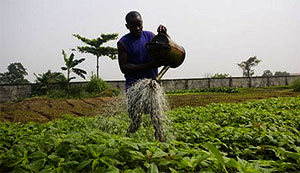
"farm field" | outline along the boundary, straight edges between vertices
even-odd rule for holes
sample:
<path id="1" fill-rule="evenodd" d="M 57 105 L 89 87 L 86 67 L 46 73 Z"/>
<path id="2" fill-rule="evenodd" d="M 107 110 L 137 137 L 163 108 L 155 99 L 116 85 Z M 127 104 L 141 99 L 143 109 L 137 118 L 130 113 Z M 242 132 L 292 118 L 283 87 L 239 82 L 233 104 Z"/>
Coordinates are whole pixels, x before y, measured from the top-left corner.
<path id="1" fill-rule="evenodd" d="M 44 97 L 36 97 L 22 100 L 23 101 L 14 102 L 0 103 L 0 122 L 22 122 L 24 123 L 33 121 L 34 122 L 47 122 L 60 117 L 65 114 L 73 115 L 77 117 L 84 116 L 93 116 L 101 114 L 105 116 L 119 113 L 125 110 L 124 99 L 123 97 L 102 97 L 94 98 L 72 99 L 51 99 Z M 211 103 L 230 102 L 237 103 L 253 99 L 262 99 L 272 97 L 279 97 L 296 96 L 300 94 L 291 90 L 293 89 L 283 88 L 267 88 L 265 89 L 244 89 L 238 93 L 218 93 L 214 92 L 192 93 L 188 93 L 170 94 L 167 96 L 170 108 L 172 109 L 184 106 L 203 106 Z"/>
<path id="2" fill-rule="evenodd" d="M 70 105 L 91 101 L 84 100 L 59 100 L 70 106 L 69 113 L 46 120 L 27 123 L 18 123 L 6 122 L 0 123 L 0 172 L 139 172 L 257 172 L 296 172 L 300 170 L 300 94 L 287 89 L 259 89 L 257 90 L 245 90 L 240 93 L 220 93 L 174 94 L 168 95 L 171 110 L 166 113 L 167 118 L 164 123 L 167 141 L 163 142 L 154 141 L 152 124 L 149 116 L 143 116 L 143 122 L 141 127 L 135 134 L 127 135 L 127 129 L 130 123 L 128 116 L 117 107 L 122 108 L 117 98 L 94 98 L 99 100 L 99 105 L 103 105 L 103 110 L 99 108 L 94 115 L 86 111 L 87 116 L 72 113 L 80 110 Z M 39 99 L 44 100 L 43 104 L 48 104 L 48 108 L 63 107 L 62 103 L 53 104 L 58 100 L 49 100 L 42 98 L 32 98 L 39 101 L 29 103 L 30 109 L 35 104 L 40 103 Z M 47 109 L 37 105 L 35 109 L 37 114 Z M 33 99 L 28 99 L 14 104 L 21 104 Z M 7 108 L 1 107 L 1 117 Z M 95 116 L 103 111 L 102 116 L 96 116 Z M 5 103 L 4 107 L 13 103 Z M 93 109 L 91 105 L 85 109 Z"/>

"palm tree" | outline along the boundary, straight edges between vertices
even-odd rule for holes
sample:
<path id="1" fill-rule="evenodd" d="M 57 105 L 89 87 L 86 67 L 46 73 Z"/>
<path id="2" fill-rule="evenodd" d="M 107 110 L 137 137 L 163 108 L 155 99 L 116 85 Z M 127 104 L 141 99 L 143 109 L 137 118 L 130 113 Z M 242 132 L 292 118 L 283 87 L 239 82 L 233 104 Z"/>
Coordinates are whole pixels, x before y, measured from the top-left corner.
<path id="1" fill-rule="evenodd" d="M 84 70 L 77 68 L 75 68 L 76 66 L 85 60 L 85 58 L 82 58 L 78 60 L 76 59 L 74 59 L 74 55 L 73 53 L 68 57 L 64 50 L 62 50 L 62 52 L 65 64 L 65 67 L 61 67 L 62 70 L 67 71 L 67 83 L 69 87 L 69 84 L 72 79 L 75 79 L 75 77 L 70 77 L 70 73 L 73 72 L 84 79 L 85 79 L 85 77 L 84 75 L 88 73 Z"/>

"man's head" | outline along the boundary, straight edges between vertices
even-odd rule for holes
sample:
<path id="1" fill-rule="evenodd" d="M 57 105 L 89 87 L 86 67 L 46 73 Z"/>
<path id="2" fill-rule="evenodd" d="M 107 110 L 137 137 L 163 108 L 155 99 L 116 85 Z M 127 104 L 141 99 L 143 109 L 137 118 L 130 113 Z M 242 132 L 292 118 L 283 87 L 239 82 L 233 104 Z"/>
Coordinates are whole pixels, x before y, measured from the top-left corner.
<path id="1" fill-rule="evenodd" d="M 126 22 L 126 28 L 129 29 L 130 33 L 135 37 L 139 38 L 141 35 L 143 28 L 143 23 L 141 15 L 136 11 L 132 11 L 128 13 L 125 18 Z"/>

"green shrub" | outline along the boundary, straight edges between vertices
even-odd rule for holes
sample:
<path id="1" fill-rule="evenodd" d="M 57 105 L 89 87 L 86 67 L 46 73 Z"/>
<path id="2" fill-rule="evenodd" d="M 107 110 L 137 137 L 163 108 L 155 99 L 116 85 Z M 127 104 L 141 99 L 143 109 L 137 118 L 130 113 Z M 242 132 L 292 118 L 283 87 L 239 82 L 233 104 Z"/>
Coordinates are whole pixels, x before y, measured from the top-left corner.
<path id="1" fill-rule="evenodd" d="M 294 90 L 295 91 L 300 92 L 300 79 L 296 79 L 294 82 L 293 80 L 292 87 Z"/>
<path id="2" fill-rule="evenodd" d="M 92 76 L 86 87 L 86 91 L 91 94 L 95 96 L 117 96 L 120 92 L 120 91 L 114 88 L 111 88 L 111 86 L 101 79 L 96 77 L 97 76 L 93 75 Z"/>
<path id="3" fill-rule="evenodd" d="M 59 87 L 63 88 L 63 85 L 64 87 L 66 83 L 66 79 L 65 77 L 62 73 L 58 72 L 51 72 L 51 70 L 49 70 L 45 73 L 39 74 L 38 75 L 34 74 L 36 78 L 35 83 L 36 81 L 36 84 L 34 88 L 33 93 L 35 95 L 45 95 L 50 89 L 50 84 L 57 83 L 58 83 L 62 86 Z"/>
<path id="4" fill-rule="evenodd" d="M 71 86 L 73 87 L 71 87 L 67 89 L 56 89 L 50 90 L 47 92 L 47 96 L 51 98 L 82 98 L 93 97 L 93 95 L 85 91 L 85 87 Z"/>
<path id="5" fill-rule="evenodd" d="M 111 87 L 106 83 L 106 82 L 99 78 L 98 78 L 94 75 L 92 75 L 92 76 L 86 87 L 86 91 L 90 93 L 100 93 L 109 88 Z"/>
<path id="6" fill-rule="evenodd" d="M 72 85 L 68 88 L 51 90 L 47 91 L 47 96 L 51 98 L 82 98 L 107 96 L 109 97 L 116 96 L 121 92 L 115 88 L 111 88 L 106 82 L 101 79 L 98 79 L 94 74 L 89 82 L 88 82 L 86 86 L 72 86 Z"/>
<path id="7" fill-rule="evenodd" d="M 46 95 L 51 98 L 68 98 L 68 92 L 67 94 L 66 90 L 58 89 L 55 89 L 47 91 L 47 94 Z"/>

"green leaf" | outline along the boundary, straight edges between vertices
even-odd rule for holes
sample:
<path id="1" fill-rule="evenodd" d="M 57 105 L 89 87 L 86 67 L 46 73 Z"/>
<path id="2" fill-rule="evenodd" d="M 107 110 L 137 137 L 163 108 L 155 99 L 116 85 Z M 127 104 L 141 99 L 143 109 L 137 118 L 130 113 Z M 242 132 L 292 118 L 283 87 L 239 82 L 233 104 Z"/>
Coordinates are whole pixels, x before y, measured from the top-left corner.
<path id="1" fill-rule="evenodd" d="M 93 160 L 94 159 L 90 159 L 86 160 L 80 163 L 76 168 L 77 172 L 78 171 L 84 168 L 90 164 Z"/>
<path id="2" fill-rule="evenodd" d="M 48 158 L 53 161 L 57 163 L 62 162 L 60 161 L 64 161 L 64 158 L 61 158 L 54 153 L 53 153 L 49 155 Z"/>
<path id="3" fill-rule="evenodd" d="M 112 156 L 116 155 L 119 151 L 119 149 L 116 149 L 108 148 L 104 150 L 102 154 L 105 156 Z"/>
<path id="4" fill-rule="evenodd" d="M 37 151 L 35 152 L 30 154 L 29 157 L 31 159 L 35 159 L 33 160 L 40 159 L 44 158 L 48 156 L 47 154 L 41 151 Z"/>
<path id="5" fill-rule="evenodd" d="M 157 165 L 155 163 L 151 163 L 148 168 L 147 171 L 147 173 L 159 173 L 159 171 Z"/>
<path id="6" fill-rule="evenodd" d="M 75 66 L 72 66 L 73 61 L 74 57 L 74 54 L 72 52 L 71 54 L 68 61 L 67 66 L 71 68 Z"/>
<path id="7" fill-rule="evenodd" d="M 139 148 L 138 144 L 134 143 L 130 141 L 122 141 L 123 143 L 127 145 L 136 150 L 139 150 Z"/>
<path id="8" fill-rule="evenodd" d="M 138 151 L 129 151 L 132 155 L 132 157 L 136 158 L 134 159 L 144 160 L 145 158 L 145 156 L 143 155 L 144 154 Z"/>
<path id="9" fill-rule="evenodd" d="M 76 161 L 66 161 L 68 162 L 64 162 L 60 165 L 67 167 L 73 167 L 79 163 Z"/>
<path id="10" fill-rule="evenodd" d="M 113 166 L 110 167 L 104 172 L 109 173 L 119 173 L 119 169 Z"/>
<path id="11" fill-rule="evenodd" d="M 208 150 L 212 152 L 217 159 L 219 163 L 222 163 L 220 164 L 225 165 L 225 163 L 222 155 L 218 149 L 213 145 L 209 143 L 206 143 L 205 145 L 208 149 Z"/>
<path id="12" fill-rule="evenodd" d="M 172 173 L 176 173 L 178 172 L 174 169 L 170 167 L 169 169 L 171 172 Z"/>
<path id="13" fill-rule="evenodd" d="M 43 168 L 46 162 L 46 160 L 45 159 L 41 159 L 39 160 L 33 161 L 29 164 L 27 166 L 29 169 L 35 172 L 39 172 L 40 169 Z"/>
<path id="14" fill-rule="evenodd" d="M 153 156 L 151 157 L 155 158 L 159 158 L 167 156 L 168 154 L 163 151 L 159 149 L 158 151 L 154 152 Z"/>
<path id="15" fill-rule="evenodd" d="M 94 158 L 98 158 L 99 157 L 101 153 L 97 154 L 95 151 L 93 146 L 91 145 L 90 144 L 87 148 L 89 152 L 93 157 Z"/>
<path id="16" fill-rule="evenodd" d="M 77 77 L 70 77 L 68 81 L 69 82 Z"/>
<path id="17" fill-rule="evenodd" d="M 67 56 L 64 50 L 62 48 L 63 59 L 64 57 L 65 64 L 67 64 L 68 60 Z"/>
<path id="18" fill-rule="evenodd" d="M 92 170 L 95 170 L 99 163 L 99 159 L 94 159 L 92 163 Z"/>

